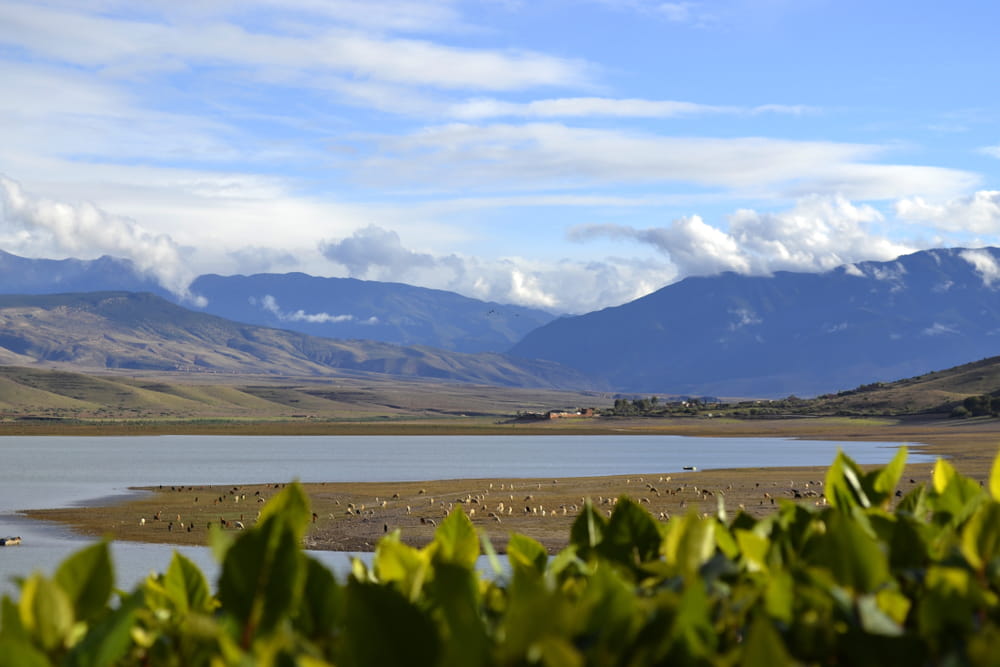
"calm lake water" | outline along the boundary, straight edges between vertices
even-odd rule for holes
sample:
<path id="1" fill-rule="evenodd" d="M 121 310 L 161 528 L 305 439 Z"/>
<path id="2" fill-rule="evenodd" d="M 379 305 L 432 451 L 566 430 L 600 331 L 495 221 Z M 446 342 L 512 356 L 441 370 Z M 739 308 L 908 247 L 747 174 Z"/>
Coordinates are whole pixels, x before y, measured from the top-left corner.
<path id="1" fill-rule="evenodd" d="M 224 484 L 302 481 L 390 481 L 477 478 L 565 477 L 678 472 L 684 467 L 711 468 L 829 465 L 840 447 L 859 463 L 887 463 L 901 443 L 839 442 L 754 438 L 696 438 L 677 436 L 557 436 L 254 436 L 0 437 L 0 536 L 19 535 L 25 539 L 21 546 L 0 549 L 0 593 L 15 591 L 8 579 L 38 569 L 51 573 L 63 557 L 89 543 L 60 528 L 28 520 L 15 514 L 20 509 L 62 507 L 128 494 L 130 486 Z M 114 549 L 119 586 L 130 589 L 149 572 L 165 570 L 174 547 L 120 542 Z M 205 548 L 181 549 L 196 561 L 213 580 L 218 570 Z M 336 571 L 344 572 L 349 566 L 349 554 L 331 552 L 314 553 Z M 934 460 L 911 451 L 910 461 Z"/>

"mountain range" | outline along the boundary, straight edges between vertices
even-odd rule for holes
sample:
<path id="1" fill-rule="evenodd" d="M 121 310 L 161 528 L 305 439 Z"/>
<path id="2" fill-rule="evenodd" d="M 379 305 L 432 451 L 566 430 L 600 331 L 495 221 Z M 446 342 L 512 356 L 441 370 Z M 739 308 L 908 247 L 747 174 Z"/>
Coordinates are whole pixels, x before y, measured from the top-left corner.
<path id="1" fill-rule="evenodd" d="M 342 278 L 315 277 L 300 273 L 221 276 L 212 274 L 197 277 L 188 288 L 192 295 L 205 299 L 204 306 L 195 306 L 166 291 L 154 279 L 143 275 L 130 260 L 105 256 L 95 260 L 66 259 L 62 260 L 22 258 L 0 250 L 0 294 L 48 294 L 72 292 L 121 291 L 148 292 L 190 308 L 240 322 L 284 329 L 333 339 L 362 339 L 407 345 L 421 345 L 461 352 L 503 352 L 533 329 L 552 320 L 555 316 L 542 310 L 469 298 L 456 293 L 403 284 Z"/>
<path id="2" fill-rule="evenodd" d="M 917 252 L 891 261 L 850 263 L 823 273 L 778 272 L 770 276 L 721 275 L 687 278 L 629 303 L 578 316 L 557 318 L 543 311 L 476 300 L 448 292 L 400 284 L 289 274 L 199 277 L 190 291 L 207 299 L 204 309 L 184 308 L 125 260 L 31 260 L 0 252 L 0 290 L 11 295 L 0 300 L 0 364 L 57 364 L 70 368 L 190 368 L 311 375 L 335 369 L 430 377 L 513 386 L 597 388 L 633 393 L 768 397 L 809 396 L 918 375 L 993 356 L 1000 350 L 1000 250 L 952 248 Z M 44 296 L 73 289 L 131 292 Z"/>
<path id="3" fill-rule="evenodd" d="M 47 295 L 0 295 L 0 365 L 39 366 L 76 370 L 126 369 L 140 371 L 177 371 L 298 376 L 316 376 L 355 371 L 503 386 L 580 388 L 591 386 L 589 380 L 577 372 L 550 362 L 515 359 L 494 353 L 469 354 L 424 347 L 407 347 L 374 341 L 333 340 L 295 332 L 239 323 L 181 307 L 151 293 L 119 292 L 96 292 Z"/>
<path id="4" fill-rule="evenodd" d="M 575 317 L 560 318 L 530 333 L 510 350 L 512 355 L 556 361 L 628 391 L 751 396 L 811 395 L 841 390 L 866 383 L 900 379 L 996 355 L 1000 348 L 1000 251 L 993 248 L 970 250 L 956 248 L 917 252 L 892 261 L 849 264 L 824 273 L 778 272 L 770 276 L 749 276 L 732 273 L 685 279 L 629 303 Z"/>

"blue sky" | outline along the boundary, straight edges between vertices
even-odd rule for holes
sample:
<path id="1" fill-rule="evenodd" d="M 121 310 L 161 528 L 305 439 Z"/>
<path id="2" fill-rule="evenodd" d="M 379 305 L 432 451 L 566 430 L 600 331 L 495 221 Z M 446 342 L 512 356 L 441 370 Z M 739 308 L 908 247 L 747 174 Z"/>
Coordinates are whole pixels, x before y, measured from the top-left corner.
<path id="1" fill-rule="evenodd" d="M 1000 115 L 995 68 L 1000 56 L 996 31 L 1000 9 L 989 1 L 718 0 L 714 2 L 451 0 L 210 0 L 196 3 L 102 0 L 0 2 L 0 249 L 30 257 L 126 256 L 180 294 L 194 275 L 293 271 L 415 283 L 484 298 L 577 313 L 624 302 L 686 276 L 729 270 L 758 274 L 779 270 L 822 271 L 843 263 L 886 258 L 928 247 L 997 245 L 1000 231 Z"/>

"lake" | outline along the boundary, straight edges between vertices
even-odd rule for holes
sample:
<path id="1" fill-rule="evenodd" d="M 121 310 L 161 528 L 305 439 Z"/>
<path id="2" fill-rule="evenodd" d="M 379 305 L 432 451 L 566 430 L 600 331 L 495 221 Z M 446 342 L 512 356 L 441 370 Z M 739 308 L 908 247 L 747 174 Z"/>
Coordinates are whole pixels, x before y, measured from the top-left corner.
<path id="1" fill-rule="evenodd" d="M 714 468 L 830 465 L 839 447 L 860 463 L 886 463 L 902 443 L 814 441 L 770 438 L 705 438 L 637 435 L 603 436 L 128 436 L 106 437 L 62 436 L 0 436 L 0 536 L 19 535 L 25 539 L 21 546 L 0 548 L 0 592 L 14 592 L 8 578 L 37 570 L 51 573 L 64 557 L 90 542 L 56 526 L 31 521 L 16 515 L 17 510 L 69 506 L 130 493 L 130 486 L 234 484 L 300 481 L 308 482 L 432 480 L 436 479 L 566 477 L 679 472 L 685 467 Z M 164 571 L 175 546 L 117 542 L 114 550 L 119 586 L 130 589 L 150 571 Z M 206 548 L 181 549 L 214 578 L 217 569 Z M 349 568 L 349 555 L 335 552 L 314 553 L 339 573 Z M 910 461 L 933 461 L 933 457 L 910 451 Z"/>

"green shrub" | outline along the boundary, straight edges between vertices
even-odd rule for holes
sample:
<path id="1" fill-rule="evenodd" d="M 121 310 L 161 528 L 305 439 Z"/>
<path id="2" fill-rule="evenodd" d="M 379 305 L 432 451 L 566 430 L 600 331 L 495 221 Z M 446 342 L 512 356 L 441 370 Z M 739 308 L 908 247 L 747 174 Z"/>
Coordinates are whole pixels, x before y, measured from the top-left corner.
<path id="1" fill-rule="evenodd" d="M 728 520 L 722 501 L 712 515 L 687 514 L 663 523 L 624 497 L 608 518 L 587 503 L 571 528 L 570 546 L 553 556 L 528 536 L 512 535 L 508 547 L 509 571 L 503 573 L 489 543 L 459 509 L 442 522 L 432 543 L 422 549 L 407 546 L 396 532 L 380 541 L 371 567 L 357 561 L 343 582 L 299 548 L 311 514 L 303 490 L 293 483 L 266 505 L 256 526 L 232 539 L 218 531 L 212 539 L 223 564 L 215 595 L 197 567 L 177 553 L 165 573 L 150 577 L 130 593 L 113 591 L 108 544 L 97 543 L 68 558 L 50 578 L 36 573 L 20 581 L 20 599 L 3 598 L 0 610 L 0 664 L 21 665 L 429 665 L 472 667 L 479 665 L 640 665 L 923 664 L 996 665 L 1000 656 L 1000 456 L 994 464 L 988 488 L 958 474 L 947 461 L 937 461 L 930 486 L 920 485 L 891 506 L 907 454 L 904 447 L 887 467 L 866 473 L 841 452 L 826 474 L 824 505 L 782 504 L 775 513 L 759 520 L 742 513 Z M 497 571 L 485 578 L 475 568 L 484 551 Z"/>

